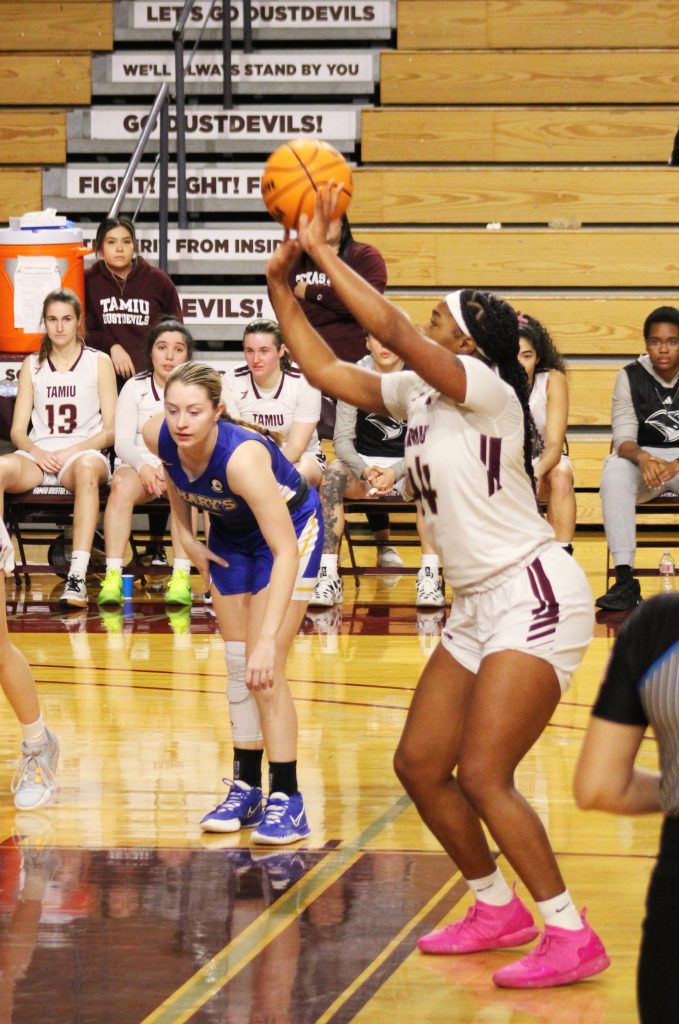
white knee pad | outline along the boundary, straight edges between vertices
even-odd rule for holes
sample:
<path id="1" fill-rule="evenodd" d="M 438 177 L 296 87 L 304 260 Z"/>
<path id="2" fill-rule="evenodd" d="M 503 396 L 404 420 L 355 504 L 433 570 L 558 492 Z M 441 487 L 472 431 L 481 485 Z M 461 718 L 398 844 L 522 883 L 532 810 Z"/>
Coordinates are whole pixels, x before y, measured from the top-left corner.
<path id="1" fill-rule="evenodd" d="M 247 687 L 245 682 L 246 668 L 245 641 L 226 641 L 225 646 L 225 657 L 228 673 L 227 690 L 234 746 L 241 742 L 261 742 L 263 738 L 257 704 L 253 694 Z"/>

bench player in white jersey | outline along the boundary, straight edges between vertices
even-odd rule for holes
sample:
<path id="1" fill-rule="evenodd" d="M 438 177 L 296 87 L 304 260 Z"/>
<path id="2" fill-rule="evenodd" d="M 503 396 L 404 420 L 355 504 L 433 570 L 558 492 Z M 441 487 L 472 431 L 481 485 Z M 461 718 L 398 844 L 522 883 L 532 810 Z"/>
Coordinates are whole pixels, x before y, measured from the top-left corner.
<path id="1" fill-rule="evenodd" d="M 546 519 L 553 527 L 557 541 L 572 555 L 576 521 L 576 505 L 573 470 L 570 458 L 565 454 L 569 399 L 565 364 L 545 327 L 533 317 L 519 314 L 519 360 L 527 373 L 529 385 L 529 404 L 535 427 L 533 442 L 533 465 L 538 499 L 547 505 Z"/>
<path id="2" fill-rule="evenodd" d="M 423 506 L 426 524 L 455 597 L 444 633 L 420 677 L 395 758 L 395 769 L 423 819 L 453 859 L 476 898 L 464 919 L 423 937 L 418 944 L 424 952 L 458 954 L 523 945 L 539 934 L 530 911 L 508 886 L 490 851 L 482 821 L 535 900 L 545 926 L 541 942 L 527 956 L 496 971 L 492 978 L 498 986 L 529 988 L 566 984 L 603 971 L 609 962 L 602 942 L 573 905 L 540 819 L 514 786 L 515 769 L 547 725 L 593 634 L 593 607 L 590 589 L 580 568 L 555 541 L 552 529 L 539 515 L 533 493 L 527 379 L 518 361 L 518 320 L 513 308 L 493 295 L 468 289 L 448 295 L 434 307 L 429 325 L 418 331 L 404 314 L 339 261 L 325 241 L 337 194 L 319 193 L 313 220 L 300 219 L 297 240 L 285 239 L 268 264 L 267 277 L 272 302 L 293 355 L 315 387 L 371 411 L 407 418 L 406 457 L 411 487 Z M 412 371 L 380 376 L 337 359 L 305 319 L 286 280 L 301 246 L 331 279 L 338 296 L 368 332 L 401 356 Z"/>
<path id="3" fill-rule="evenodd" d="M 29 491 L 44 483 L 58 483 L 74 494 L 72 557 L 61 602 L 65 606 L 83 607 L 87 605 L 86 575 L 99 511 L 99 488 L 111 478 L 110 460 L 107 451 L 114 439 L 114 419 L 117 394 L 113 364 L 108 356 L 86 346 L 79 334 L 81 307 L 78 297 L 70 289 L 58 289 L 48 294 L 43 304 L 44 333 L 39 351 L 26 357 L 22 365 L 10 437 L 18 451 L 0 458 L 0 495 Z"/>
<path id="4" fill-rule="evenodd" d="M 321 410 L 321 393 L 309 384 L 298 368 L 293 366 L 285 347 L 279 325 L 273 321 L 264 319 L 251 322 L 245 329 L 243 343 L 246 365 L 227 370 L 223 377 L 223 399 L 227 413 L 233 417 L 281 435 L 284 439 L 282 450 L 287 457 L 314 487 L 320 486 L 325 462 L 316 430 Z"/>
<path id="5" fill-rule="evenodd" d="M 115 440 L 116 462 L 104 517 L 104 531 L 106 550 L 106 573 L 98 595 L 99 605 L 123 605 L 122 569 L 124 553 L 130 534 L 134 506 L 166 495 L 165 475 L 159 458 L 151 453 L 144 442 L 142 432 L 145 423 L 164 408 L 163 402 L 165 382 L 174 368 L 192 358 L 193 338 L 185 325 L 173 319 L 164 319 L 151 329 L 147 339 L 147 356 L 150 369 L 133 377 L 125 383 L 118 398 L 115 421 Z M 165 596 L 167 603 L 189 607 L 192 602 L 190 574 L 191 564 L 182 547 L 176 530 L 172 529 L 173 551 L 173 570 Z"/>

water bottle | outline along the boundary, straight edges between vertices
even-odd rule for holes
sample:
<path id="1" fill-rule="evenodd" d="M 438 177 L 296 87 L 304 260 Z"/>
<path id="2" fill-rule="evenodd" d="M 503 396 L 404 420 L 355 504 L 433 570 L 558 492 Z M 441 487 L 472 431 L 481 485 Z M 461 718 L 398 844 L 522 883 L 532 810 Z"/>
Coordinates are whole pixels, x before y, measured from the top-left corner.
<path id="1" fill-rule="evenodd" d="M 659 563 L 658 570 L 661 580 L 661 591 L 671 591 L 674 589 L 675 565 L 670 552 L 667 548 L 663 552 Z"/>

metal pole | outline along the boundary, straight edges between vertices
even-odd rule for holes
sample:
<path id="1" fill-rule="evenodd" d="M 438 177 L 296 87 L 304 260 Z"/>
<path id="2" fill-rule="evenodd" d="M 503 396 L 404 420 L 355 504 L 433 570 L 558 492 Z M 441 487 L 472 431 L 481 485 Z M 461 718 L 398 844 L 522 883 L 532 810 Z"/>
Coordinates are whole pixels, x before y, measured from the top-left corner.
<path id="1" fill-rule="evenodd" d="M 252 28 L 252 15 L 251 0 L 243 0 L 243 16 L 244 20 L 243 33 L 243 49 L 245 53 L 252 53 L 253 49 Z"/>
<path id="2" fill-rule="evenodd" d="M 176 161 L 177 209 L 178 227 L 184 229 L 188 227 L 186 184 L 186 151 L 185 128 L 185 102 L 184 79 L 184 52 L 183 35 L 177 34 L 175 28 L 174 38 L 175 60 L 175 93 L 176 125 Z"/>
<path id="3" fill-rule="evenodd" d="M 168 266 L 168 180 L 169 158 L 169 99 L 163 106 L 160 113 L 160 158 L 159 181 L 159 245 L 158 258 L 160 269 L 167 272 Z"/>
<path id="4" fill-rule="evenodd" d="M 112 204 L 108 213 L 108 217 L 116 217 L 124 200 L 146 145 L 155 127 L 159 112 L 166 103 L 169 92 L 169 83 L 164 83 L 160 88 L 141 134 Z"/>
<path id="5" fill-rule="evenodd" d="M 231 75 L 232 43 L 230 8 L 230 4 L 229 0 L 224 0 L 222 7 L 222 39 L 223 61 L 223 109 L 231 109 L 233 106 L 233 93 Z"/>

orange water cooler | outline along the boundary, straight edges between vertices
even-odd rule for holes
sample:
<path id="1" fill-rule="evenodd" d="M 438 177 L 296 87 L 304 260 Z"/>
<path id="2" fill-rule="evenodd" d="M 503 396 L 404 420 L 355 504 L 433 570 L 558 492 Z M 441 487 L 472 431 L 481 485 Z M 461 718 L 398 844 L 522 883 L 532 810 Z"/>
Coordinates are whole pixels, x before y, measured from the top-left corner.
<path id="1" fill-rule="evenodd" d="M 27 353 L 39 349 L 41 336 L 40 313 L 45 296 L 57 287 L 69 288 L 78 296 L 84 309 L 85 305 L 84 284 L 84 256 L 92 251 L 84 246 L 82 231 L 63 218 L 44 218 L 48 223 L 41 225 L 35 214 L 10 220 L 10 228 L 0 229 L 0 352 Z M 49 223 L 50 219 L 64 223 Z"/>

